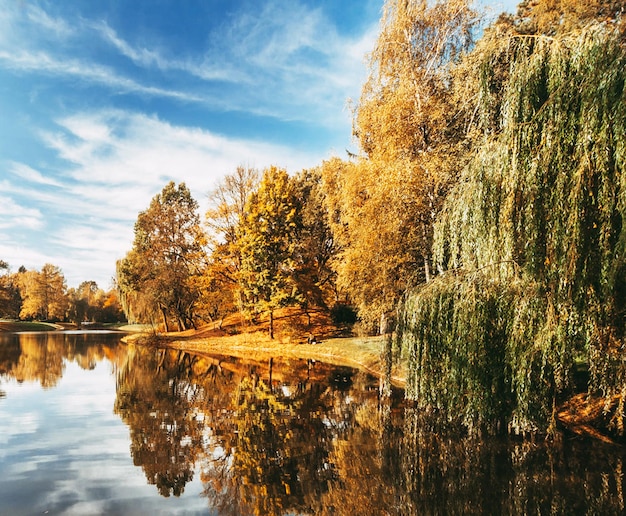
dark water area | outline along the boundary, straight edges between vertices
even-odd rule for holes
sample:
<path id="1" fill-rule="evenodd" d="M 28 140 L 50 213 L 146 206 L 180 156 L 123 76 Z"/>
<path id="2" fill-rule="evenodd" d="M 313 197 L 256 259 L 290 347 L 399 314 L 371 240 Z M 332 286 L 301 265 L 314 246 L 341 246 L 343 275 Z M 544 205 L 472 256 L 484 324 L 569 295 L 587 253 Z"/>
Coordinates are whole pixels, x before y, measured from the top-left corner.
<path id="1" fill-rule="evenodd" d="M 119 334 L 98 332 L 0 334 L 0 514 L 192 514 L 237 515 L 259 514 L 384 515 L 437 514 L 624 514 L 624 448 L 567 436 L 558 444 L 511 438 L 471 438 L 446 434 L 427 422 L 419 411 L 403 402 L 403 393 L 396 390 L 391 400 L 380 400 L 377 380 L 365 373 L 306 360 L 256 362 L 123 345 Z"/>

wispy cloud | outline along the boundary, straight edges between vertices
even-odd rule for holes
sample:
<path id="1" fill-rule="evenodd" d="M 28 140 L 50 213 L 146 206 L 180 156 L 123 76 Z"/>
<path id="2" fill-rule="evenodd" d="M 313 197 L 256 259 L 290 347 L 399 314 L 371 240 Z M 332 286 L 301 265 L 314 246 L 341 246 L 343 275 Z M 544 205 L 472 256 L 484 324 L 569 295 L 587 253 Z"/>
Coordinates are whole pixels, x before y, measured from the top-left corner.
<path id="1" fill-rule="evenodd" d="M 66 38 L 73 35 L 74 31 L 68 22 L 60 18 L 51 16 L 38 6 L 31 4 L 26 4 L 26 15 L 29 20 L 43 30 L 53 34 L 57 37 Z"/>
<path id="2" fill-rule="evenodd" d="M 167 57 L 155 47 L 149 48 L 142 46 L 134 46 L 119 36 L 116 31 L 102 20 L 93 26 L 103 39 L 116 49 L 121 55 L 129 59 L 138 66 L 145 68 L 156 68 L 163 71 L 181 71 L 206 81 L 247 82 L 251 79 L 244 73 L 225 61 L 211 58 L 208 54 L 197 56 L 186 56 L 182 58 L 174 59 Z"/>
<path id="3" fill-rule="evenodd" d="M 10 197 L 4 195 L 0 195 L 0 229 L 7 228 L 13 226 L 17 226 L 30 229 L 35 229 L 40 228 L 43 224 L 43 217 L 41 212 L 37 209 L 21 205 L 17 203 Z"/>
<path id="4" fill-rule="evenodd" d="M 0 50 L 0 61 L 4 63 L 5 67 L 22 72 L 35 72 L 55 75 L 68 78 L 77 78 L 83 81 L 107 87 L 118 93 L 134 93 L 151 96 L 172 98 L 184 101 L 198 102 L 204 100 L 200 97 L 189 93 L 152 86 L 143 85 L 131 79 L 118 75 L 112 68 L 92 63 L 88 63 L 74 59 L 58 59 L 43 51 L 33 53 L 26 51 L 22 51 L 15 53 Z"/>
<path id="5" fill-rule="evenodd" d="M 320 8 L 313 8 L 298 1 L 271 0 L 249 5 L 233 12 L 227 24 L 212 27 L 204 44 L 173 55 L 167 48 L 167 41 L 146 33 L 136 37 L 121 34 L 105 20 L 76 17 L 65 19 L 51 16 L 39 7 L 30 6 L 24 10 L 8 10 L 0 20 L 0 25 L 12 30 L 10 37 L 0 39 L 0 66 L 22 73 L 36 73 L 77 80 L 109 89 L 111 94 L 133 94 L 199 104 L 205 109 L 216 109 L 248 113 L 283 120 L 296 120 L 333 127 L 339 124 L 349 132 L 350 117 L 342 112 L 347 98 L 357 96 L 364 77 L 363 54 L 372 46 L 377 28 L 375 23 L 362 34 L 342 35 Z M 119 66 L 119 57 L 131 61 L 136 68 Z M 234 87 L 216 88 L 215 83 L 228 83 Z M 108 48 L 108 56 L 101 48 Z M 59 45 L 50 45 L 56 39 Z"/>
<path id="6" fill-rule="evenodd" d="M 326 17 L 321 9 L 316 9 L 299 2 L 264 1 L 257 10 L 242 12 L 239 17 L 215 36 L 221 43 L 214 42 L 221 52 L 244 65 L 256 77 L 259 87 L 255 89 L 255 97 L 251 100 L 284 117 L 297 119 L 303 115 L 315 122 L 327 125 L 349 125 L 349 118 L 341 111 L 349 97 L 357 97 L 365 75 L 364 54 L 372 48 L 378 29 L 378 24 L 374 23 L 361 34 L 349 36 L 339 34 L 333 23 Z"/>
<path id="7" fill-rule="evenodd" d="M 45 176 L 40 172 L 22 163 L 14 162 L 10 162 L 8 169 L 12 174 L 27 182 L 37 184 L 55 186 L 60 186 L 60 183 L 56 180 L 50 177 Z"/>

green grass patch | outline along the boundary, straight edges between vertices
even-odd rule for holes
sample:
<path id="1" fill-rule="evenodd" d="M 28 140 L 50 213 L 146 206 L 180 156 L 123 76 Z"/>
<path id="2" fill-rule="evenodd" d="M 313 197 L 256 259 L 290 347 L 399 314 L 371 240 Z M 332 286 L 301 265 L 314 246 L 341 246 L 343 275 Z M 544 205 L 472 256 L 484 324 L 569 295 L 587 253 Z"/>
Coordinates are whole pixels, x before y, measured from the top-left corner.
<path id="1" fill-rule="evenodd" d="M 40 322 L 12 321 L 0 320 L 0 331 L 9 332 L 39 331 L 54 331 L 60 328 L 58 325 L 50 323 Z"/>

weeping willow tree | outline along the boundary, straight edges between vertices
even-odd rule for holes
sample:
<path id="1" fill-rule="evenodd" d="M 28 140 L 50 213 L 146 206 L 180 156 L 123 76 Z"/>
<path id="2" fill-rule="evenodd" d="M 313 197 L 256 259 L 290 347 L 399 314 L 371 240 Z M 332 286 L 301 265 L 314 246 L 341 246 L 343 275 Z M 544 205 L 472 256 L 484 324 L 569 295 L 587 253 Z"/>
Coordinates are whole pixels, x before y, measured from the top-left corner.
<path id="1" fill-rule="evenodd" d="M 624 170 L 626 138 L 626 54 L 620 34 L 609 25 L 593 24 L 575 34 L 553 37 L 512 34 L 477 47 L 475 120 L 479 120 L 481 139 L 459 182 L 449 194 L 435 226 L 433 251 L 440 273 L 438 278 L 405 296 L 398 336 L 409 361 L 407 396 L 470 428 L 494 428 L 505 426 L 514 431 L 549 430 L 554 422 L 554 408 L 571 386 L 575 362 L 587 361 L 590 372 L 589 390 L 604 396 L 608 406 L 618 400 L 612 423 L 623 433 L 623 409 L 626 396 L 626 275 L 626 174 Z"/>

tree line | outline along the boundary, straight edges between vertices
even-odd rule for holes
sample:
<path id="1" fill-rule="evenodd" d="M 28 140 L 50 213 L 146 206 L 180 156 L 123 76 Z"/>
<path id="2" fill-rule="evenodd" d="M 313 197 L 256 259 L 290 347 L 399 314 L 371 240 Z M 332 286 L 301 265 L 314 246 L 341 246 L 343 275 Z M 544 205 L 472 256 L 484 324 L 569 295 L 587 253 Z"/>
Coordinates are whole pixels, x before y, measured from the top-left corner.
<path id="1" fill-rule="evenodd" d="M 43 266 L 41 270 L 28 270 L 22 266 L 13 274 L 7 262 L 0 260 L 0 317 L 12 319 L 31 320 L 54 322 L 73 322 L 79 324 L 85 322 L 94 322 L 111 323 L 126 320 L 118 299 L 117 288 L 106 291 L 98 287 L 95 281 L 84 281 L 76 288 L 68 288 L 63 273 L 59 267 L 48 263 Z"/>
<path id="2" fill-rule="evenodd" d="M 273 338 L 273 314 L 278 308 L 296 305 L 306 310 L 310 308 L 331 308 L 340 299 L 330 261 L 335 251 L 334 239 L 326 222 L 321 170 L 308 170 L 292 176 L 282 169 L 272 166 L 261 173 L 253 168 L 241 166 L 223 179 L 210 195 L 211 205 L 203 225 L 197 212 L 198 205 L 185 184 L 168 183 L 137 218 L 133 247 L 116 266 L 122 304 L 130 321 L 161 323 L 166 330 L 194 327 L 199 323 L 217 320 L 234 311 L 241 311 L 253 318 L 263 313 L 269 314 L 269 330 Z"/>

